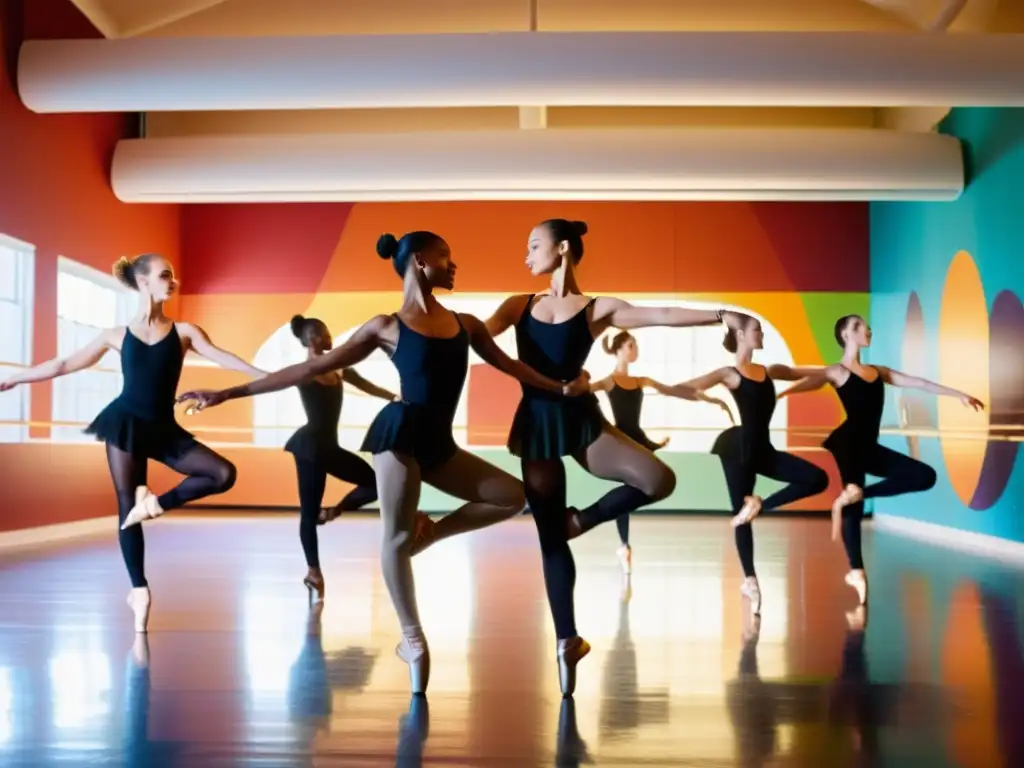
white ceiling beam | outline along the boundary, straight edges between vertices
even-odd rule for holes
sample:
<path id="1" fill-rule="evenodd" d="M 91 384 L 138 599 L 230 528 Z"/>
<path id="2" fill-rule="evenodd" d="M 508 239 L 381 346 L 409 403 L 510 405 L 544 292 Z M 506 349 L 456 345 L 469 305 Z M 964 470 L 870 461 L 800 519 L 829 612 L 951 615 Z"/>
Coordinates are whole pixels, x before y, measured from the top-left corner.
<path id="1" fill-rule="evenodd" d="M 116 40 L 33 40 L 22 44 L 17 80 L 22 101 L 35 112 L 100 112 L 517 106 L 522 105 L 577 106 L 1024 106 L 1024 35 L 936 35 L 880 33 L 519 33 L 496 34 L 314 37 L 298 38 L 139 38 Z"/>
<path id="2" fill-rule="evenodd" d="M 954 200 L 963 190 L 962 151 L 956 138 L 935 134 L 913 134 L 871 129 L 573 129 L 298 135 L 286 136 L 210 136 L 120 141 L 116 148 L 110 175 L 116 197 L 127 202 L 225 202 L 530 200 Z"/>

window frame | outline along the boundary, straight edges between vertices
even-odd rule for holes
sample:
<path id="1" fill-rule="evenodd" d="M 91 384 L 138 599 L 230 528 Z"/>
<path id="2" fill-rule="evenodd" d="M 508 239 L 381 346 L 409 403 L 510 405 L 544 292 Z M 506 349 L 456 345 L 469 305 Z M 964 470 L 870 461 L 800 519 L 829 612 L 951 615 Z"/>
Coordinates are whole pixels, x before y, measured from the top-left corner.
<path id="1" fill-rule="evenodd" d="M 35 301 L 35 276 L 37 256 L 36 246 L 28 242 L 4 233 L 0 233 L 0 246 L 15 252 L 17 258 L 19 295 L 14 303 L 20 306 L 23 317 L 21 348 L 22 361 L 0 361 L 16 366 L 30 367 L 34 363 Z M 19 421 L 28 422 L 31 418 L 31 385 L 18 388 L 21 401 Z M 27 442 L 30 434 L 30 428 L 27 423 L 18 428 L 20 433 L 15 442 Z"/>

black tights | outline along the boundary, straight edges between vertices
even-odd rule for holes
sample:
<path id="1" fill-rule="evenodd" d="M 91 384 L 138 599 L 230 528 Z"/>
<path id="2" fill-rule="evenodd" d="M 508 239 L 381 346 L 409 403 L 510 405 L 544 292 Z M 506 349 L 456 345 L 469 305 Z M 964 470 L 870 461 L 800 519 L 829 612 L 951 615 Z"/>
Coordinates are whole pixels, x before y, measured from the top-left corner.
<path id="1" fill-rule="evenodd" d="M 109 468 L 117 496 L 119 516 L 119 543 L 133 588 L 148 587 L 144 566 L 145 547 L 142 525 L 134 525 L 125 530 L 120 530 L 120 526 L 135 504 L 135 491 L 137 486 L 146 485 L 148 458 L 132 455 L 108 443 L 106 449 Z M 158 497 L 159 506 L 166 511 L 181 507 L 188 502 L 229 490 L 236 481 L 236 468 L 231 462 L 202 444 L 197 443 L 182 455 L 174 458 L 162 457 L 156 459 L 187 478 L 170 491 Z"/>
<path id="2" fill-rule="evenodd" d="M 558 640 L 576 636 L 574 593 L 576 570 L 574 558 L 568 543 L 568 521 L 566 507 L 566 474 L 561 458 L 537 460 L 522 460 L 522 469 L 526 498 L 538 531 L 546 589 Z"/>
<path id="3" fill-rule="evenodd" d="M 742 507 L 745 497 L 753 494 L 758 474 L 790 484 L 763 500 L 762 509 L 775 509 L 798 500 L 824 492 L 828 486 L 828 476 L 826 472 L 812 463 L 796 456 L 770 448 L 761 451 L 747 459 L 735 454 L 724 454 L 720 456 L 730 496 L 732 510 L 737 511 Z M 751 523 L 746 523 L 735 528 L 735 541 L 740 560 L 746 577 L 755 577 L 754 558 L 754 545 Z"/>
<path id="4" fill-rule="evenodd" d="M 830 449 L 837 463 L 844 488 L 848 483 L 862 487 L 864 498 L 887 497 L 928 490 L 936 484 L 936 473 L 929 465 L 876 443 L 858 450 L 842 443 Z M 864 512 L 863 501 L 843 507 L 842 537 L 851 570 L 864 568 L 861 547 L 861 523 Z M 880 481 L 865 487 L 866 474 L 884 478 Z"/>
<path id="5" fill-rule="evenodd" d="M 336 445 L 323 450 L 312 461 L 295 456 L 300 504 L 300 517 L 299 536 L 308 567 L 320 568 L 317 528 L 328 474 L 356 486 L 338 503 L 338 509 L 344 511 L 355 510 L 377 499 L 376 475 L 369 464 L 357 455 Z"/>

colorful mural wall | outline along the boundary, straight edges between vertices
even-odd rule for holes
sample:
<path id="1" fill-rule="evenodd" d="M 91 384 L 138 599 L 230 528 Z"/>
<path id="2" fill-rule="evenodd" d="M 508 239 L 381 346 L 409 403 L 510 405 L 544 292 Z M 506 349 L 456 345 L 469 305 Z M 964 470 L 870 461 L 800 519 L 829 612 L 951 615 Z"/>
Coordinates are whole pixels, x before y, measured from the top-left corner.
<path id="1" fill-rule="evenodd" d="M 970 392 L 990 405 L 988 412 L 974 413 L 955 400 L 905 391 L 890 392 L 884 419 L 891 426 L 905 426 L 912 435 L 886 438 L 890 447 L 916 454 L 939 471 L 938 485 L 927 494 L 876 501 L 878 512 L 1024 542 L 1024 471 L 1016 464 L 1024 420 L 1024 310 L 1021 303 L 1024 285 L 1024 109 L 954 109 L 941 129 L 964 140 L 971 182 L 961 199 L 951 204 L 872 204 L 871 209 L 871 320 L 876 332 L 870 359 Z M 939 429 L 941 438 L 928 434 Z"/>
<path id="2" fill-rule="evenodd" d="M 372 247 L 380 233 L 430 228 L 447 238 L 459 269 L 455 293 L 442 299 L 452 308 L 486 317 L 510 293 L 543 291 L 524 266 L 526 240 L 533 225 L 553 215 L 586 220 L 590 228 L 579 278 L 587 292 L 617 295 L 635 302 L 738 307 L 761 317 L 766 329 L 765 361 L 823 364 L 838 357 L 830 331 L 837 315 L 867 311 L 867 206 L 858 204 L 637 203 L 581 204 L 498 203 L 281 205 L 217 205 L 184 207 L 182 247 L 185 257 L 182 309 L 187 318 L 202 325 L 217 342 L 271 370 L 302 359 L 303 351 L 286 327 L 293 313 L 322 318 L 339 341 L 372 315 L 399 308 L 401 285 L 390 264 L 377 258 Z M 221 447 L 239 466 L 239 483 L 221 501 L 230 504 L 295 505 L 293 465 L 279 447 L 303 418 L 295 392 L 230 403 L 186 420 L 186 425 Z M 680 483 L 661 509 L 727 509 L 727 495 L 717 459 L 707 452 L 717 433 L 729 424 L 716 409 L 651 396 L 645 406 L 644 425 L 653 436 L 671 438 L 661 455 L 676 470 Z M 458 438 L 473 451 L 518 474 L 517 463 L 503 446 L 519 392 L 517 383 L 474 359 L 456 426 Z M 672 383 L 728 363 L 719 329 L 649 329 L 637 333 L 641 356 L 633 372 Z M 821 434 L 839 422 L 842 412 L 833 393 L 825 392 L 788 402 L 776 417 L 777 445 L 794 448 L 834 474 L 831 457 L 815 449 Z M 381 402 L 362 398 L 349 388 L 342 418 L 341 442 L 354 450 Z M 358 369 L 382 386 L 399 386 L 392 365 L 377 352 Z M 571 466 L 574 500 L 584 504 L 607 487 Z M 183 386 L 221 386 L 225 374 L 206 367 L 189 366 Z M 587 365 L 593 376 L 609 374 L 613 360 L 596 347 Z M 428 509 L 450 509 L 455 501 L 426 492 L 421 503 Z M 828 501 L 823 497 L 802 502 L 802 509 L 825 509 Z M 511 333 L 499 341 L 511 353 L 515 348 Z"/>

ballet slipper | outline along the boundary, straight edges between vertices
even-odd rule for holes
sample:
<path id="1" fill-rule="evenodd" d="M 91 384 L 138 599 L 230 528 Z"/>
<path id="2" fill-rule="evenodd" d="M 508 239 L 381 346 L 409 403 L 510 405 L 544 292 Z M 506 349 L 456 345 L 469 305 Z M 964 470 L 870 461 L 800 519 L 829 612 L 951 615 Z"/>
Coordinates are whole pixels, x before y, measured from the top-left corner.
<path id="1" fill-rule="evenodd" d="M 132 588 L 129 592 L 126 599 L 127 604 L 133 612 L 135 629 L 135 633 L 146 633 L 148 630 L 148 623 L 151 605 L 151 594 L 148 587 L 143 587 L 139 588 Z"/>
<path id="2" fill-rule="evenodd" d="M 741 594 L 750 600 L 751 616 L 759 617 L 761 613 L 761 608 L 762 598 L 759 587 L 758 580 L 756 578 L 745 580 L 741 587 Z"/>
<path id="3" fill-rule="evenodd" d="M 743 505 L 738 513 L 731 519 L 731 527 L 735 528 L 751 522 L 754 518 L 758 516 L 762 508 L 762 500 L 758 495 L 745 496 Z"/>
<path id="4" fill-rule="evenodd" d="M 409 631 L 403 631 L 403 640 L 396 646 L 396 655 L 409 666 L 410 682 L 412 693 L 416 695 L 425 695 L 430 673 L 430 654 L 426 639 L 421 630 L 417 629 Z"/>
<path id="5" fill-rule="evenodd" d="M 154 519 L 166 513 L 160 506 L 157 497 L 145 486 L 137 486 L 136 491 L 136 504 L 128 514 L 121 526 L 122 531 L 134 525 L 139 524 L 146 520 Z"/>
<path id="6" fill-rule="evenodd" d="M 616 553 L 617 555 L 624 574 L 631 575 L 632 565 L 631 548 L 627 543 L 618 549 Z"/>
<path id="7" fill-rule="evenodd" d="M 322 602 L 325 595 L 325 582 L 322 574 L 319 569 L 310 568 L 307 574 L 303 580 L 303 584 L 307 587 L 309 602 L 311 605 Z"/>
<path id="8" fill-rule="evenodd" d="M 842 512 L 845 507 L 851 504 L 859 502 L 863 499 L 863 493 L 861 488 L 854 484 L 848 484 L 833 503 L 831 510 L 831 537 L 833 541 L 838 541 L 841 535 L 842 517 Z"/>
<path id="9" fill-rule="evenodd" d="M 858 594 L 859 604 L 862 606 L 866 605 L 868 594 L 868 586 L 865 573 L 863 569 L 855 569 L 848 572 L 844 579 L 845 583 L 856 590 Z"/>
<path id="10" fill-rule="evenodd" d="M 560 686 L 563 697 L 571 697 L 574 693 L 576 685 L 576 668 L 578 664 L 592 649 L 588 642 L 579 636 L 558 640 L 557 645 L 557 651 Z"/>

